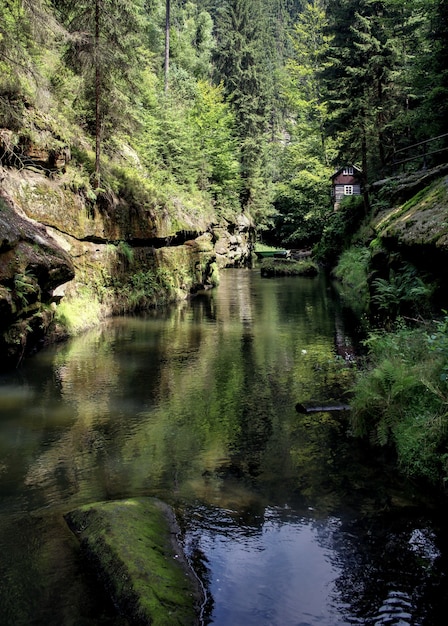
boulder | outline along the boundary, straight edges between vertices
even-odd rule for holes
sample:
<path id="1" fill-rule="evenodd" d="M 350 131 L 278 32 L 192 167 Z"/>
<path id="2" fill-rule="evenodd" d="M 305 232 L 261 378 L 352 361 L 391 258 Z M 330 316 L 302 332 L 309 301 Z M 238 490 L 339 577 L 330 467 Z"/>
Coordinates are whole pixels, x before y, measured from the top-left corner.
<path id="1" fill-rule="evenodd" d="M 128 500 L 102 502 L 84 506 L 67 514 L 65 518 L 70 528 L 79 539 L 82 549 L 111 597 L 120 614 L 132 625 L 178 625 L 191 626 L 199 623 L 200 608 L 203 604 L 202 586 L 187 562 L 177 538 L 179 531 L 172 509 L 157 499 L 149 498 L 133 498 Z"/>

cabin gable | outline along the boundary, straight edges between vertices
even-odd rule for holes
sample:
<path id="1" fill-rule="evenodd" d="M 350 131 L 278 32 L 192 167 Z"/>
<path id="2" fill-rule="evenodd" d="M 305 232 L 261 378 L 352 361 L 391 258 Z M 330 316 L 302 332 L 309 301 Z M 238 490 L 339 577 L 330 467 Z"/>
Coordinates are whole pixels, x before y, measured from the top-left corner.
<path id="1" fill-rule="evenodd" d="M 336 208 L 336 206 L 344 197 L 354 195 L 362 195 L 361 179 L 362 171 L 355 166 L 348 165 L 338 169 L 331 177 L 332 185 L 332 198 Z"/>

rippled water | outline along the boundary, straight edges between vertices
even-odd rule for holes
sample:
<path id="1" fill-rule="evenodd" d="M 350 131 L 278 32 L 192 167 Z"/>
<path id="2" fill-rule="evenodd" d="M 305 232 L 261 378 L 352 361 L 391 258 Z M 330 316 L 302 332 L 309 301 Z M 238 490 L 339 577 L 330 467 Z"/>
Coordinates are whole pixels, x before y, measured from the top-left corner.
<path id="1" fill-rule="evenodd" d="M 99 589 L 62 517 L 79 504 L 138 495 L 156 495 L 172 503 L 179 516 L 187 553 L 208 593 L 201 617 L 203 624 L 287 626 L 361 624 L 443 624 L 447 600 L 447 549 L 442 506 L 430 509 L 386 466 L 381 466 L 349 435 L 346 414 L 297 414 L 295 403 L 339 399 L 352 378 L 353 330 L 325 279 L 261 279 L 257 271 L 231 270 L 223 273 L 221 287 L 172 308 L 140 317 L 116 319 L 70 342 L 42 351 L 17 371 L 0 378 L 0 624 L 124 624 Z"/>

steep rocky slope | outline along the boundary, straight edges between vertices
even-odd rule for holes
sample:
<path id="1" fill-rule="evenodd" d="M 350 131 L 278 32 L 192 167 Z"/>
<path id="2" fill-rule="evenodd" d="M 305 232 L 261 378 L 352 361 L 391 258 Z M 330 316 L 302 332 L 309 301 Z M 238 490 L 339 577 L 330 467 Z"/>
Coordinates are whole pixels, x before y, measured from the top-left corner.
<path id="1" fill-rule="evenodd" d="M 184 298 L 198 290 L 217 284 L 219 268 L 249 264 L 251 257 L 254 226 L 246 215 L 239 215 L 230 220 L 219 219 L 211 207 L 186 207 L 180 199 L 171 199 L 170 207 L 155 208 L 107 191 L 102 191 L 94 199 L 72 183 L 78 170 L 70 165 L 70 151 L 67 146 L 59 151 L 37 145 L 28 145 L 17 161 L 0 169 L 0 340 L 1 368 L 8 368 L 17 364 L 40 344 L 64 333 L 66 329 L 54 323 L 55 313 L 61 300 L 74 302 L 80 299 L 96 305 L 95 321 L 113 313 L 133 311 L 171 300 Z M 92 321 L 86 308 L 77 323 L 77 328 L 87 327 Z M 3 154 L 8 146 L 3 135 Z"/>
<path id="2" fill-rule="evenodd" d="M 424 171 L 379 182 L 372 186 L 379 209 L 372 223 L 379 245 L 376 249 L 372 263 L 376 276 L 387 278 L 391 268 L 398 270 L 403 262 L 410 263 L 422 274 L 435 281 L 437 301 L 443 307 L 447 300 L 448 273 L 446 269 L 448 262 L 448 165 L 443 165 L 428 171 Z"/>

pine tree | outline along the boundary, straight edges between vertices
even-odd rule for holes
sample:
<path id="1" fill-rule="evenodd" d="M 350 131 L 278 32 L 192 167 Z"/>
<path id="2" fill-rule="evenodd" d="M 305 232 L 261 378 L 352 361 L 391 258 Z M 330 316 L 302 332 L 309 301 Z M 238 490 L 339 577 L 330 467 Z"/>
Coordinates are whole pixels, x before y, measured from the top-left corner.
<path id="1" fill-rule="evenodd" d="M 281 168 L 282 175 L 277 187 L 275 203 L 277 214 L 275 221 L 277 235 L 281 241 L 300 247 L 314 244 L 319 238 L 323 229 L 326 215 L 332 208 L 330 204 L 329 187 L 331 152 L 331 141 L 327 139 L 325 129 L 328 117 L 327 105 L 323 97 L 321 73 L 325 64 L 325 59 L 331 40 L 325 33 L 326 22 L 325 3 L 321 0 L 312 0 L 307 2 L 293 27 L 291 32 L 292 54 L 286 65 L 286 77 L 284 82 L 283 91 L 291 122 L 288 126 L 287 140 L 283 149 Z"/>
<path id="2" fill-rule="evenodd" d="M 215 60 L 218 80 L 222 80 L 226 97 L 230 103 L 236 119 L 236 131 L 240 141 L 241 169 L 243 184 L 241 195 L 242 208 L 246 209 L 257 203 L 259 193 L 267 193 L 260 190 L 264 175 L 263 168 L 264 151 L 266 144 L 266 135 L 269 127 L 270 99 L 268 71 L 269 65 L 266 56 L 266 46 L 264 41 L 265 27 L 265 15 L 262 4 L 256 0 L 226 0 L 218 11 L 216 26 L 217 49 Z"/>
<path id="3" fill-rule="evenodd" d="M 372 0 L 336 0 L 328 5 L 329 32 L 332 36 L 332 43 L 328 56 L 329 63 L 323 73 L 331 117 L 327 127 L 330 134 L 338 137 L 340 144 L 340 161 L 360 162 L 366 181 L 370 177 L 377 175 L 385 164 L 387 153 L 391 140 L 387 132 L 393 120 L 397 97 L 394 91 L 399 66 L 395 40 L 386 26 L 392 23 L 395 17 L 389 13 L 387 2 Z"/>
<path id="4" fill-rule="evenodd" d="M 135 0 L 131 3 L 123 0 L 60 0 L 57 4 L 71 37 L 66 56 L 71 65 L 83 76 L 86 85 L 85 92 L 87 100 L 91 107 L 91 122 L 95 138 L 95 162 L 94 185 L 97 189 L 100 185 L 101 147 L 105 130 L 108 125 L 116 129 L 121 116 L 125 113 L 127 100 L 131 97 L 132 89 L 135 88 L 136 56 L 140 44 L 143 25 L 142 18 L 144 0 Z"/>
<path id="5" fill-rule="evenodd" d="M 421 106 L 421 112 L 419 116 L 419 123 L 424 130 L 427 138 L 443 134 L 448 132 L 448 0 L 431 0 L 425 4 L 427 20 L 426 27 L 425 46 L 421 52 L 416 74 L 417 80 L 415 84 L 420 94 Z"/>
<path id="6" fill-rule="evenodd" d="M 305 5 L 304 9 L 294 26 L 291 37 L 293 46 L 293 55 L 286 65 L 288 82 L 285 88 L 285 96 L 290 107 L 298 119 L 298 124 L 304 125 L 306 135 L 317 132 L 320 137 L 322 147 L 321 160 L 323 164 L 328 162 L 325 149 L 326 141 L 325 127 L 328 116 L 328 108 L 323 95 L 323 85 L 321 75 L 326 65 L 325 61 L 331 42 L 331 37 L 325 33 L 327 22 L 325 10 L 325 4 L 323 0 L 314 0 Z"/>
<path id="7" fill-rule="evenodd" d="M 166 94 L 169 86 L 169 73 L 170 51 L 170 39 L 171 17 L 171 0 L 166 0 L 165 7 L 165 45 L 164 68 L 164 88 Z"/>

